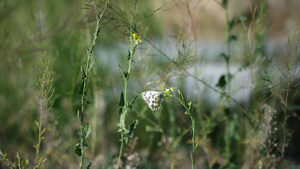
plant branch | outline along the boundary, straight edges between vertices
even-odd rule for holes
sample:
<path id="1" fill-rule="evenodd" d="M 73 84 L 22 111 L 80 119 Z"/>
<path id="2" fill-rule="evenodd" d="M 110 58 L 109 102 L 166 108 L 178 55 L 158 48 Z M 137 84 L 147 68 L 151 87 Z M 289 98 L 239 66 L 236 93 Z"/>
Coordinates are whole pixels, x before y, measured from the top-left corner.
<path id="1" fill-rule="evenodd" d="M 285 154 L 284 156 L 286 144 L 287 123 L 288 116 L 287 115 L 288 103 L 288 99 L 290 91 L 291 79 L 292 79 L 291 76 L 292 66 L 294 58 L 295 57 L 298 45 L 298 42 L 299 40 L 297 35 L 295 42 L 294 47 L 290 60 L 289 64 L 287 68 L 288 68 L 288 82 L 286 90 L 286 94 L 284 106 L 284 116 L 283 133 L 283 143 L 281 152 L 282 156 L 281 160 L 282 162 L 282 169 L 284 168 L 284 160 Z"/>
<path id="2" fill-rule="evenodd" d="M 106 0 L 106 4 L 104 9 L 101 14 L 98 14 L 96 18 L 97 20 L 96 26 L 93 39 L 91 48 L 89 50 L 87 47 L 87 60 L 85 70 L 85 75 L 83 75 L 87 77 L 83 77 L 83 86 L 81 98 L 81 107 L 79 116 L 80 130 L 80 148 L 81 152 L 80 161 L 79 167 L 80 165 L 80 169 L 82 169 L 84 161 L 84 149 L 85 145 L 84 144 L 86 139 L 84 135 L 85 135 L 84 118 L 84 113 L 83 115 L 87 102 L 86 94 L 87 92 L 87 84 L 90 70 L 92 66 L 91 64 L 90 66 L 90 60 L 93 54 L 94 49 L 96 44 L 96 41 L 99 35 L 101 28 L 101 22 L 103 19 L 103 17 L 107 10 L 110 0 Z M 96 4 L 95 7 L 96 9 Z"/>

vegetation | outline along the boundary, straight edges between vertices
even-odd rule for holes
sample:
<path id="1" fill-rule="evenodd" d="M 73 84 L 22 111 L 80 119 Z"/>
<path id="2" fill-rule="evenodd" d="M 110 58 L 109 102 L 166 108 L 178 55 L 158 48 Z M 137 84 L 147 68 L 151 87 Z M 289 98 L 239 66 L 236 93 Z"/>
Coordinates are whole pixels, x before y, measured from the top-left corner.
<path id="1" fill-rule="evenodd" d="M 33 168 L 77 168 L 82 169 L 101 168 L 144 168 L 148 169 L 165 168 L 175 169 L 180 168 L 234 169 L 243 168 L 300 168 L 299 157 L 299 117 L 298 94 L 300 57 L 298 49 L 300 45 L 300 36 L 297 30 L 297 18 L 300 14 L 295 6 L 281 7 L 291 12 L 283 18 L 291 22 L 277 46 L 273 45 L 277 36 L 272 24 L 279 20 L 271 20 L 278 2 L 251 0 L 245 9 L 233 8 L 237 6 L 243 8 L 238 2 L 229 0 L 216 0 L 206 4 L 204 0 L 187 1 L 183 0 L 165 1 L 138 0 L 124 1 L 105 0 L 66 2 L 68 1 L 28 1 L 0 1 L 0 35 L 1 40 L 0 49 L 1 56 L 0 71 L 0 168 L 20 169 Z M 206 6 L 217 11 L 219 19 L 212 20 L 205 10 Z M 214 40 L 211 46 L 209 40 Z"/>

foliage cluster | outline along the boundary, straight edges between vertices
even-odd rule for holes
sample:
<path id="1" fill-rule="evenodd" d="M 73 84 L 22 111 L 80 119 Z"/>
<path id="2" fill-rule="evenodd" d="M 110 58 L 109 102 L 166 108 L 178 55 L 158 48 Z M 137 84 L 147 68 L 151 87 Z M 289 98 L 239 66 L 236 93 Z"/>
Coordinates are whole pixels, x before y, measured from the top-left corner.
<path id="1" fill-rule="evenodd" d="M 195 17 L 193 11 L 206 5 L 200 0 L 183 2 L 179 0 L 159 2 L 158 7 L 152 7 L 153 1 L 127 1 L 99 0 L 91 2 L 81 1 L 71 3 L 45 1 L 41 2 L 31 1 L 22 2 L 6 1 L 0 2 L 1 45 L 0 80 L 0 168 L 22 169 L 29 168 L 132 168 L 204 168 L 215 169 L 256 168 L 296 168 L 298 158 L 293 156 L 298 138 L 293 131 L 299 129 L 298 101 L 299 69 L 300 59 L 299 54 L 300 36 L 297 32 L 289 37 L 280 51 L 267 51 L 270 9 L 267 1 L 250 0 L 249 15 L 241 16 L 237 14 L 230 15 L 232 0 L 214 1 L 224 13 L 224 34 L 222 47 L 214 57 L 219 63 L 209 63 L 209 54 L 202 51 L 205 46 L 200 46 L 198 28 L 201 18 Z M 159 30 L 159 23 L 155 19 L 175 9 L 184 17 L 185 25 L 175 25 L 171 39 L 168 33 Z M 204 76 L 202 68 L 205 64 L 212 65 L 221 63 L 224 68 L 214 84 Z M 236 81 L 243 72 L 247 72 L 246 83 L 237 87 Z M 239 100 L 236 95 L 245 88 L 247 92 Z M 140 94 L 149 90 L 147 97 Z M 209 101 L 212 95 L 216 96 L 213 102 Z M 172 44 L 168 44 L 165 38 L 172 40 Z M 31 66 L 36 63 L 35 69 Z"/>

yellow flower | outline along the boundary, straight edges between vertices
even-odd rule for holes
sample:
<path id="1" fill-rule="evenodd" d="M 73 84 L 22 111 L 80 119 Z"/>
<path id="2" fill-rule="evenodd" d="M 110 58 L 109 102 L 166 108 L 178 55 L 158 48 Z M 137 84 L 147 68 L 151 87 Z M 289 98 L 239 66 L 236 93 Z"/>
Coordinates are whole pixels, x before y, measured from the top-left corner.
<path id="1" fill-rule="evenodd" d="M 167 94 L 171 93 L 170 92 L 169 89 L 166 89 L 165 92 Z"/>
<path id="2" fill-rule="evenodd" d="M 135 44 L 135 45 L 139 45 L 137 44 L 142 43 L 141 36 L 139 36 L 135 33 L 134 32 L 130 38 L 130 42 L 132 40 L 132 36 Z"/>
<path id="3" fill-rule="evenodd" d="M 172 86 L 170 89 L 173 93 L 174 91 L 173 87 Z"/>
<path id="4" fill-rule="evenodd" d="M 171 90 L 174 88 L 171 88 L 169 89 L 167 89 L 164 91 L 163 96 L 165 101 L 168 102 L 169 98 L 173 97 L 172 96 L 172 94 L 170 94 L 170 90 L 171 89 Z"/>

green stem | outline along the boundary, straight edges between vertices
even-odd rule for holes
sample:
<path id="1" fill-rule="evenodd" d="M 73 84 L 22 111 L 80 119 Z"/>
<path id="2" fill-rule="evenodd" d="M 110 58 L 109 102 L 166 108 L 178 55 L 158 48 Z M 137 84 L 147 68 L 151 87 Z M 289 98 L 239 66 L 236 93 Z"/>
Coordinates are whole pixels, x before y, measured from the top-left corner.
<path id="1" fill-rule="evenodd" d="M 231 83 L 230 66 L 230 30 L 230 25 L 228 13 L 228 5 L 226 5 L 224 9 L 225 10 L 226 28 L 225 32 L 226 48 L 226 61 L 227 79 L 227 95 L 230 96 L 231 87 Z M 227 157 L 229 157 L 230 149 L 230 140 L 227 136 L 227 138 L 225 138 L 225 150 Z M 228 130 L 230 121 L 227 117 L 225 122 L 226 124 L 226 128 L 225 130 L 226 134 L 224 135 L 228 136 Z M 230 107 L 231 101 L 228 97 L 226 99 L 228 109 Z"/>
<path id="2" fill-rule="evenodd" d="M 119 168 L 120 162 L 122 155 L 123 147 L 124 141 L 123 143 L 124 135 L 122 131 L 121 136 L 121 145 L 119 155 L 117 166 L 117 169 Z"/>
<path id="3" fill-rule="evenodd" d="M 230 73 L 230 56 L 231 58 L 230 53 L 230 24 L 228 14 L 228 10 L 227 5 L 225 9 L 226 23 L 225 39 L 226 41 L 226 61 L 227 77 L 227 93 L 230 97 L 231 86 L 230 81 L 231 80 Z M 227 98 L 226 100 L 227 100 L 228 107 L 230 107 L 230 99 Z"/>
<path id="4" fill-rule="evenodd" d="M 87 91 L 87 87 L 86 85 L 88 80 L 89 74 L 90 60 L 92 56 L 96 43 L 96 41 L 99 35 L 100 31 L 100 22 L 101 22 L 109 4 L 109 1 L 111 0 L 107 0 L 106 3 L 106 5 L 101 15 L 97 15 L 97 21 L 96 28 L 94 34 L 92 45 L 90 49 L 88 50 L 87 51 L 87 59 L 85 71 L 87 77 L 83 80 L 83 92 L 81 98 L 81 103 L 80 118 L 80 122 L 79 120 L 80 126 L 80 144 L 81 152 L 80 165 L 79 163 L 80 169 L 82 169 L 84 161 L 84 146 L 85 138 L 83 137 L 84 129 L 84 118 L 83 113 L 86 106 L 86 102 L 85 95 Z"/>
<path id="5" fill-rule="evenodd" d="M 192 116 L 191 114 L 190 117 L 192 124 L 192 137 L 193 151 L 192 164 L 192 168 L 195 169 L 195 154 L 196 150 L 195 143 L 195 120 Z"/>
<path id="6" fill-rule="evenodd" d="M 254 8 L 252 14 L 252 20 L 250 26 L 250 71 L 251 75 L 252 91 L 253 102 L 255 105 L 255 97 L 254 82 L 253 67 L 254 51 L 254 35 L 256 27 L 256 23 L 257 24 L 255 19 L 258 3 L 257 5 L 257 0 L 255 0 L 254 3 Z"/>
<path id="7" fill-rule="evenodd" d="M 42 115 L 44 104 L 44 92 L 46 77 L 46 64 L 44 64 L 43 67 L 43 74 L 41 86 L 40 89 L 41 87 L 40 100 L 40 106 L 39 111 L 40 111 L 39 113 L 40 117 L 38 125 L 38 142 L 36 146 L 36 164 L 40 163 L 39 162 L 39 151 L 42 139 L 41 136 L 42 138 Z"/>
<path id="8" fill-rule="evenodd" d="M 192 126 L 192 141 L 193 151 L 191 159 L 192 159 L 192 169 L 195 169 L 195 155 L 196 151 L 195 140 L 195 119 L 190 111 L 190 109 L 186 106 L 185 102 L 175 95 L 174 91 L 173 93 L 173 96 L 177 99 L 186 110 L 191 120 Z"/>
<path id="9" fill-rule="evenodd" d="M 128 110 L 127 103 L 127 92 L 128 82 L 130 75 L 132 64 L 133 54 L 134 56 L 136 46 L 133 37 L 131 33 L 131 45 L 130 56 L 128 69 L 127 73 L 127 77 L 124 77 L 123 75 L 124 85 L 125 83 L 124 92 L 124 106 L 123 108 L 124 110 L 122 114 L 123 116 L 123 121 L 121 121 L 121 126 L 124 126 L 125 128 L 126 120 L 126 115 Z M 122 155 L 124 143 L 124 134 L 122 130 L 121 135 L 121 145 L 119 155 L 117 166 L 117 168 L 119 167 Z"/>

